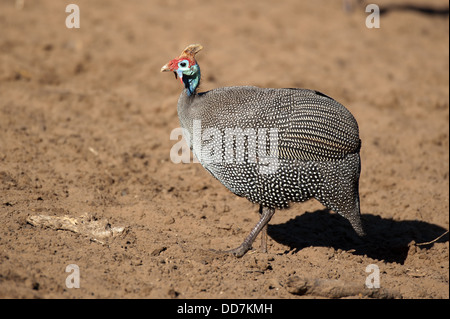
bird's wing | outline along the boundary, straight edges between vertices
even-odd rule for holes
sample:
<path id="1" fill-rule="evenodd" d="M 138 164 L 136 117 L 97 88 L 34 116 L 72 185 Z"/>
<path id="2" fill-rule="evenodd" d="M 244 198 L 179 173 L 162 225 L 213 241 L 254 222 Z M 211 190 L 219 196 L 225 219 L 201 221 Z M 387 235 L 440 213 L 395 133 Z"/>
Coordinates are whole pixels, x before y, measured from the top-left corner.
<path id="1" fill-rule="evenodd" d="M 338 102 L 319 92 L 306 90 L 296 92 L 293 90 L 294 94 L 290 95 L 291 105 L 290 111 L 286 113 L 286 117 L 287 127 L 279 134 L 278 147 L 278 157 L 282 158 L 306 161 L 310 160 L 317 161 L 340 159 L 351 153 L 355 153 L 359 152 L 360 146 L 359 132 L 357 122 L 348 110 Z"/>

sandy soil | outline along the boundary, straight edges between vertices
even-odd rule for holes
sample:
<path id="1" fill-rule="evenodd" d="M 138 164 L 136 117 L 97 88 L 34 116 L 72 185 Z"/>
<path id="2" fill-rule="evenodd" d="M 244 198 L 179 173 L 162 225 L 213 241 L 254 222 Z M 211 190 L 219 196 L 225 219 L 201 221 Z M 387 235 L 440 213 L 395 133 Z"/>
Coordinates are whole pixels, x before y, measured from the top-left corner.
<path id="1" fill-rule="evenodd" d="M 449 298 L 449 234 L 436 239 L 449 229 L 449 27 L 448 1 L 376 1 L 383 10 L 380 29 L 366 29 L 364 6 L 345 12 L 341 1 L 198 1 L 162 1 L 76 0 L 81 16 L 79 30 L 65 27 L 67 1 L 25 0 L 22 9 L 12 0 L 2 0 L 0 9 L 0 298 L 323 298 L 336 296 L 312 292 L 304 295 L 293 286 L 300 278 L 328 280 L 347 287 L 364 286 L 370 263 L 379 267 L 381 287 L 397 298 Z M 256 248 L 240 259 L 212 254 L 209 250 L 237 247 L 258 220 L 258 207 L 230 193 L 198 164 L 174 164 L 168 155 L 175 142 L 169 134 L 179 126 L 176 106 L 181 87 L 171 74 L 160 74 L 159 69 L 190 43 L 201 43 L 205 49 L 197 56 L 203 75 L 202 90 L 231 85 L 254 85 L 264 87 L 299 87 L 316 89 L 340 101 L 354 114 L 360 126 L 362 167 L 360 186 L 363 218 L 368 237 L 360 240 L 345 220 L 314 201 L 294 205 L 288 210 L 278 211 L 270 223 L 267 255 Z M 107 227 L 125 227 L 122 233 L 101 239 L 67 230 L 31 225 L 30 215 L 76 218 L 88 215 L 91 222 L 102 221 Z M 68 264 L 77 264 L 80 271 L 80 289 L 66 287 Z M 357 292 L 341 295 L 353 298 L 368 297 Z M 438 10 L 418 10 L 421 3 Z"/>

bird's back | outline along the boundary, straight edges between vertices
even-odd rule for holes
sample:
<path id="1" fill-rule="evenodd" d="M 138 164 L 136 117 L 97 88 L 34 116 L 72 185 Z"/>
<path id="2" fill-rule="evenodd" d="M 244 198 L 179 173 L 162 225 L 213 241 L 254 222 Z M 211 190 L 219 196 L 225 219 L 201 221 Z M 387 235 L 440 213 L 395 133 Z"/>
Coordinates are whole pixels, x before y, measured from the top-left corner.
<path id="1" fill-rule="evenodd" d="M 344 106 L 333 99 L 317 91 L 302 89 L 269 89 L 247 86 L 239 87 L 224 87 L 201 93 L 187 107 L 182 93 L 179 103 L 179 113 L 182 126 L 186 128 L 192 133 L 193 120 L 201 121 L 202 129 L 209 128 L 219 129 L 224 134 L 225 129 L 255 130 L 270 129 L 277 130 L 278 136 L 277 154 L 271 154 L 281 159 L 288 159 L 306 161 L 314 160 L 319 161 L 329 161 L 343 158 L 348 154 L 359 152 L 360 143 L 358 126 L 356 121 L 352 115 Z"/>

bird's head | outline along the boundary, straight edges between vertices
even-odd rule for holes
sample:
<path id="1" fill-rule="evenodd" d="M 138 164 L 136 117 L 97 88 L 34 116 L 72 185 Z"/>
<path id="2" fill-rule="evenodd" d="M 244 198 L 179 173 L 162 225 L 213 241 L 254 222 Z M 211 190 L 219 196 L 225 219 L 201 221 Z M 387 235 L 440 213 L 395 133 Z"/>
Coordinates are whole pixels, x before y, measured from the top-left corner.
<path id="1" fill-rule="evenodd" d="M 189 95 L 193 94 L 199 83 L 200 77 L 200 69 L 195 59 L 195 54 L 199 52 L 203 47 L 199 44 L 192 44 L 185 48 L 180 55 L 180 56 L 170 61 L 161 68 L 161 72 L 167 72 L 169 71 L 174 72 L 176 78 L 178 77 L 181 83 L 183 83 L 188 90 Z"/>

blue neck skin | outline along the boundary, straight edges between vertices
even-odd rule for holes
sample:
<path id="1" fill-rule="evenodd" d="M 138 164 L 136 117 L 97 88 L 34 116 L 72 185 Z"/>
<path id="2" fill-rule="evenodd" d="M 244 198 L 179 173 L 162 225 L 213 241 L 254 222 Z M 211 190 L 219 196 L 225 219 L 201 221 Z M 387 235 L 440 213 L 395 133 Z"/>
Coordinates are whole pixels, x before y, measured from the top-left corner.
<path id="1" fill-rule="evenodd" d="M 181 77 L 183 82 L 186 89 L 187 95 L 190 96 L 194 95 L 200 81 L 200 69 L 198 65 L 196 64 L 191 67 L 188 71 L 180 72 L 179 76 Z"/>

